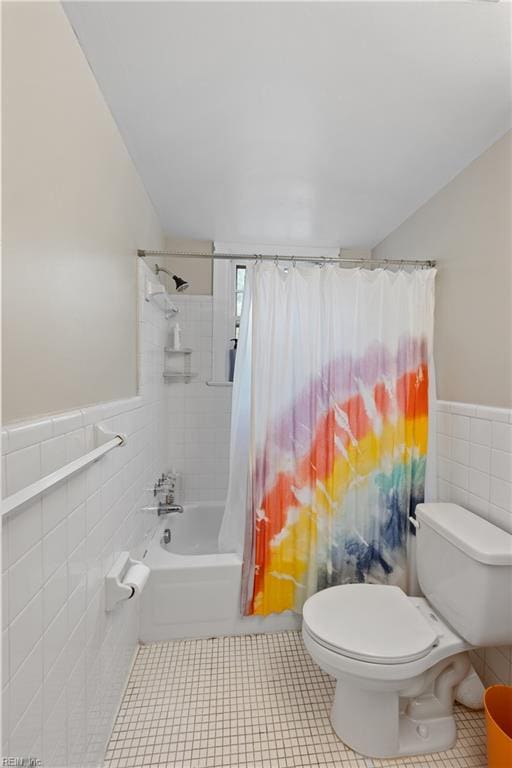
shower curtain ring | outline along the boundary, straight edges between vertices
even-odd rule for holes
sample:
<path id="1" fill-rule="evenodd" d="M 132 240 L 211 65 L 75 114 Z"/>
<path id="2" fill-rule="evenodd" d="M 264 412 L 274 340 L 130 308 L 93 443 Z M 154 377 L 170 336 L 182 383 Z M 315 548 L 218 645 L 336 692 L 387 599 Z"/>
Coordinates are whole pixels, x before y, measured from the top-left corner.
<path id="1" fill-rule="evenodd" d="M 274 258 L 274 263 L 277 268 L 278 265 L 278 257 L 276 254 Z"/>

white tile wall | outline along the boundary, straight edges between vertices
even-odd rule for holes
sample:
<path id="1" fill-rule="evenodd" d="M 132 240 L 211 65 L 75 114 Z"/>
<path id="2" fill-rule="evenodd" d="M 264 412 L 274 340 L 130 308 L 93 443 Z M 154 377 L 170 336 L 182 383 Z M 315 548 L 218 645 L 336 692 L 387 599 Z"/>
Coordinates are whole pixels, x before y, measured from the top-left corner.
<path id="1" fill-rule="evenodd" d="M 3 629 L 3 755 L 35 756 L 51 767 L 100 766 L 137 644 L 138 634 L 138 603 L 126 603 L 110 614 L 104 612 L 103 578 L 122 549 L 138 550 L 155 523 L 154 517 L 139 511 L 153 497 L 145 490 L 163 470 L 167 469 L 168 388 L 164 385 L 162 356 L 169 326 L 158 308 L 139 300 L 139 396 L 126 400 L 106 403 L 28 423 L 8 426 L 3 433 L 4 496 L 10 494 L 91 449 L 94 423 L 102 423 L 108 430 L 126 432 L 129 444 L 110 453 L 91 466 L 16 511 L 3 521 Z M 138 275 L 149 274 L 141 261 Z"/>
<path id="2" fill-rule="evenodd" d="M 229 449 L 232 387 L 213 387 L 206 384 L 212 377 L 212 296 L 172 296 L 180 310 L 177 319 L 182 329 L 182 344 L 193 349 L 191 368 L 199 373 L 198 378 L 189 384 L 169 383 L 169 458 L 171 463 L 182 475 L 182 498 L 186 501 L 224 500 L 226 496 L 229 470 Z"/>
<path id="3" fill-rule="evenodd" d="M 438 491 L 440 500 L 456 502 L 489 520 L 505 530 L 512 532 L 512 410 L 486 407 L 460 403 L 439 401 L 437 407 Z M 486 685 L 502 682 L 512 685 L 512 647 L 480 649 L 471 654 L 474 665 Z"/>

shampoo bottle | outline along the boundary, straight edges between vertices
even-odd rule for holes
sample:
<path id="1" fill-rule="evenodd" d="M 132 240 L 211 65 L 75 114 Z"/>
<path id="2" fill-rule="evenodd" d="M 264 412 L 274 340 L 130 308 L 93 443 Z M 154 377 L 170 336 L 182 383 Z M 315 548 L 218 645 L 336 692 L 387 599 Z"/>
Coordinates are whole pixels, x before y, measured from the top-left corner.
<path id="1" fill-rule="evenodd" d="M 177 322 L 174 326 L 173 331 L 173 346 L 174 350 L 180 350 L 181 348 L 181 329 L 178 323 Z"/>

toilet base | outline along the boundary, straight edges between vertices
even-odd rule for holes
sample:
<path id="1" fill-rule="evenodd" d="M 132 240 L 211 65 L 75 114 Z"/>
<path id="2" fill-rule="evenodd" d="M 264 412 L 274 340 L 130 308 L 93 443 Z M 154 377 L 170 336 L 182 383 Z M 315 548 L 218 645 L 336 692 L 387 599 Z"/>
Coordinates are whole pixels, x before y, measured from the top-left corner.
<path id="1" fill-rule="evenodd" d="M 430 753 L 450 749 L 456 743 L 456 724 L 452 714 L 444 714 L 438 717 L 415 719 L 408 715 L 403 700 L 396 691 L 365 690 L 351 685 L 344 680 L 338 680 L 331 715 L 331 722 L 334 730 L 341 740 L 355 751 L 369 757 L 381 758 Z"/>

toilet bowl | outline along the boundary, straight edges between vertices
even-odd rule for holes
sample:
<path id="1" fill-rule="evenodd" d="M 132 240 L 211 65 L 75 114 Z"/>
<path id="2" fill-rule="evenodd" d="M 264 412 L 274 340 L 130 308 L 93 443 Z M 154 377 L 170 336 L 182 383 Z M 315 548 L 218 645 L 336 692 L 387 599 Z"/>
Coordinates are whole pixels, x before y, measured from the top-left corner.
<path id="1" fill-rule="evenodd" d="M 336 690 L 331 712 L 332 726 L 339 737 L 355 751 L 370 757 L 395 757 L 447 750 L 456 742 L 456 728 L 453 712 L 454 691 L 470 669 L 468 650 L 478 645 L 493 645 L 512 641 L 512 536 L 453 504 L 430 504 L 417 507 L 419 521 L 417 554 L 419 579 L 426 597 L 409 597 L 397 586 L 354 584 L 331 587 L 310 597 L 303 607 L 303 637 L 306 648 L 317 665 L 336 679 Z"/>
<path id="2" fill-rule="evenodd" d="M 456 731 L 452 710 L 454 687 L 466 676 L 470 665 L 467 652 L 470 646 L 450 629 L 433 611 L 424 598 L 409 598 L 398 587 L 357 584 L 330 588 L 317 595 L 318 600 L 308 600 L 304 607 L 303 638 L 307 650 L 320 667 L 336 678 L 336 692 L 331 714 L 331 722 L 336 733 L 345 743 L 356 751 L 371 757 L 386 757 L 426 753 L 448 749 L 455 743 Z M 380 620 L 383 614 L 388 617 L 384 624 Z"/>

